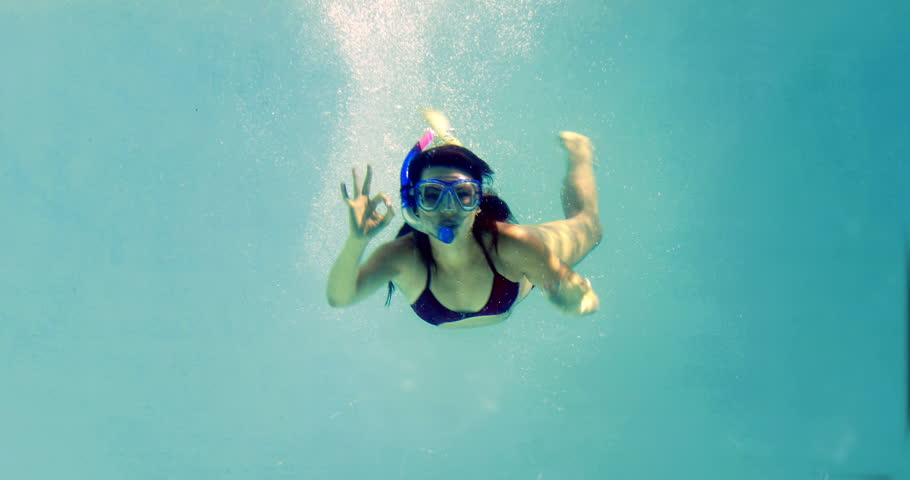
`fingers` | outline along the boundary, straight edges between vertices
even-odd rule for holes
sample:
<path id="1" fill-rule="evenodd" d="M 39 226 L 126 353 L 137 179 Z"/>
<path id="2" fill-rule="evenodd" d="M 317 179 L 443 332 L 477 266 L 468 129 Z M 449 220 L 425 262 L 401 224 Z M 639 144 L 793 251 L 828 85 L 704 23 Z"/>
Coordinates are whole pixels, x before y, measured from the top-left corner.
<path id="1" fill-rule="evenodd" d="M 594 313 L 599 309 L 599 300 L 596 294 L 592 291 L 583 298 L 580 304 L 579 313 L 583 315 L 586 315 Z"/>
<path id="2" fill-rule="evenodd" d="M 378 194 L 376 198 L 380 198 L 384 203 L 386 207 L 387 211 L 385 215 L 390 219 L 394 214 L 394 209 L 392 203 L 386 194 Z M 385 217 L 383 220 L 385 221 Z"/>
<path id="3" fill-rule="evenodd" d="M 359 176 L 357 172 L 356 167 L 352 168 L 354 192 L 354 198 L 358 198 L 361 194 L 361 190 L 359 180 Z"/>
<path id="4" fill-rule="evenodd" d="M 599 308 L 599 299 L 592 287 L 589 279 L 585 279 L 586 291 L 580 303 L 580 308 L 579 310 L 582 315 L 587 315 L 596 312 Z"/>
<path id="5" fill-rule="evenodd" d="M 377 226 L 377 231 L 378 231 L 386 227 L 391 221 L 394 216 L 394 209 L 390 208 L 382 219 Z"/>
<path id="6" fill-rule="evenodd" d="M 380 198 L 385 204 L 385 213 L 376 228 L 380 230 L 382 229 L 392 221 L 392 219 L 395 215 L 395 209 L 392 205 L 391 200 L 383 193 L 381 193 L 375 197 Z"/>
<path id="7" fill-rule="evenodd" d="M 367 229 L 370 235 L 374 235 L 383 229 L 393 218 L 395 213 L 390 200 L 385 194 L 378 194 L 368 202 L 367 211 L 365 218 L 369 218 Z M 381 203 L 385 204 L 386 211 L 381 217 L 376 207 Z"/>
<path id="8" fill-rule="evenodd" d="M 340 189 L 343 200 L 352 208 L 352 221 L 356 224 L 364 227 L 368 224 L 381 226 L 388 223 L 394 215 L 392 203 L 387 195 L 381 193 L 372 198 L 358 199 L 362 196 L 368 198 L 373 175 L 372 165 L 367 165 L 367 171 L 362 185 L 356 167 L 351 169 L 354 183 L 354 192 L 349 192 L 346 182 L 341 182 Z M 380 215 L 377 208 L 380 203 L 384 203 L 387 210 L 384 214 Z"/>
<path id="9" fill-rule="evenodd" d="M 390 201 L 386 203 L 387 210 L 385 214 L 379 223 L 376 229 L 381 229 L 385 227 L 391 221 L 395 214 L 394 208 L 391 206 Z"/>
<path id="10" fill-rule="evenodd" d="M 361 196 L 359 195 L 369 196 L 370 190 L 370 186 L 372 179 L 372 166 L 368 164 L 367 169 L 366 176 L 362 185 L 361 185 L 358 173 L 356 167 L 352 168 L 352 173 L 354 185 L 354 198 Z M 351 198 L 350 196 L 346 198 Z"/>
<path id="11" fill-rule="evenodd" d="M 366 175 L 361 191 L 363 195 L 369 197 L 370 187 L 371 182 L 372 178 L 372 167 L 368 163 L 367 167 L 367 171 Z"/>
<path id="12" fill-rule="evenodd" d="M 371 216 L 373 213 L 377 213 L 376 209 L 380 203 L 384 203 L 388 211 L 393 207 L 389 198 L 384 194 L 378 194 L 369 201 L 368 207 L 368 211 Z"/>

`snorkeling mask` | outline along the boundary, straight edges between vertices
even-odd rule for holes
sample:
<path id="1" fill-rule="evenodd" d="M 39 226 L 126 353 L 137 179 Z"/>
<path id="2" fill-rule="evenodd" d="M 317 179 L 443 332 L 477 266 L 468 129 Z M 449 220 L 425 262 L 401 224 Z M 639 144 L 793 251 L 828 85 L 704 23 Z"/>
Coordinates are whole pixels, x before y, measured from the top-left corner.
<path id="1" fill-rule="evenodd" d="M 451 244 L 454 239 L 454 233 L 451 227 L 443 225 L 435 225 L 417 216 L 416 208 L 429 212 L 434 211 L 451 201 L 465 211 L 473 211 L 478 207 L 482 196 L 482 184 L 475 180 L 464 179 L 453 182 L 445 182 L 435 179 L 412 182 L 409 176 L 409 168 L 412 160 L 428 146 L 434 139 L 433 130 L 428 128 L 427 131 L 408 153 L 402 165 L 400 182 L 401 188 L 402 214 L 406 222 L 416 230 L 434 237 L 447 244 Z"/>
<path id="2" fill-rule="evenodd" d="M 447 182 L 436 179 L 428 179 L 417 182 L 412 190 L 416 193 L 416 203 L 420 209 L 429 212 L 436 211 L 443 205 L 448 205 L 450 200 L 464 211 L 469 212 L 475 210 L 479 205 L 482 194 L 482 187 L 480 182 L 472 179 L 464 179 L 451 182 Z"/>

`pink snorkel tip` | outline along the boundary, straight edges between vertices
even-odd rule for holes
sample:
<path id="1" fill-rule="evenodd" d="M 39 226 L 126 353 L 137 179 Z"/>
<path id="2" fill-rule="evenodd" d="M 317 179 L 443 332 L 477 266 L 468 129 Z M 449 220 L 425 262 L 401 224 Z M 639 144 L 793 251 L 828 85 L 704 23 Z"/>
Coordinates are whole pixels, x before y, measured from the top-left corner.
<path id="1" fill-rule="evenodd" d="M 418 144 L 421 150 L 425 149 L 432 142 L 434 138 L 433 129 L 428 128 L 425 134 L 422 136 L 418 142 Z"/>

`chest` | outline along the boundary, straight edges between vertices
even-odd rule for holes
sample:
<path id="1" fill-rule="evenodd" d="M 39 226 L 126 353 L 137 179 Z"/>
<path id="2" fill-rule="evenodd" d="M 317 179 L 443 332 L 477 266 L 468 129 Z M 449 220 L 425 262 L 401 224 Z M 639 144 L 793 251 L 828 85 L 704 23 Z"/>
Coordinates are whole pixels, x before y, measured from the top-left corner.
<path id="1" fill-rule="evenodd" d="M 460 312 L 477 312 L 485 306 L 490 298 L 495 280 L 494 275 L 488 264 L 485 262 L 481 264 L 471 265 L 456 272 L 439 269 L 434 269 L 431 276 L 429 288 L 438 301 L 448 309 Z"/>
<path id="2" fill-rule="evenodd" d="M 487 303 L 492 293 L 494 282 L 494 273 L 486 261 L 477 262 L 454 271 L 440 268 L 434 268 L 428 283 L 428 270 L 424 262 L 419 257 L 415 257 L 397 283 L 410 304 L 415 303 L 427 286 L 439 302 L 448 309 L 461 312 L 475 312 L 481 310 Z M 499 266 L 494 263 L 499 271 L 508 278 L 508 274 L 501 271 Z"/>

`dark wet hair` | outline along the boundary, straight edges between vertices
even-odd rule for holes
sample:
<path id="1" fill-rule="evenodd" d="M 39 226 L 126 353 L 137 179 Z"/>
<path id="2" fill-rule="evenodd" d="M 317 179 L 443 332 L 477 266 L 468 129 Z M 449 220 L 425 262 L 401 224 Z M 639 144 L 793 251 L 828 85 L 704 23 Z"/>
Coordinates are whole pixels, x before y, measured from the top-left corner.
<path id="1" fill-rule="evenodd" d="M 408 170 L 408 177 L 414 181 L 419 180 L 424 169 L 432 167 L 449 167 L 464 171 L 474 179 L 484 183 L 483 194 L 479 206 L 480 210 L 475 219 L 472 230 L 473 236 L 483 249 L 482 235 L 485 231 L 492 234 L 493 246 L 496 250 L 498 243 L 497 222 L 514 222 L 514 218 L 506 202 L 497 196 L 489 186 L 492 180 L 493 171 L 487 163 L 468 149 L 457 145 L 448 144 L 423 151 L 412 160 Z M 435 268 L 432 252 L 428 235 L 413 229 L 409 224 L 405 223 L 397 233 L 396 239 L 413 232 L 414 243 L 428 268 Z M 396 288 L 390 281 L 385 305 L 390 306 L 392 294 Z"/>

